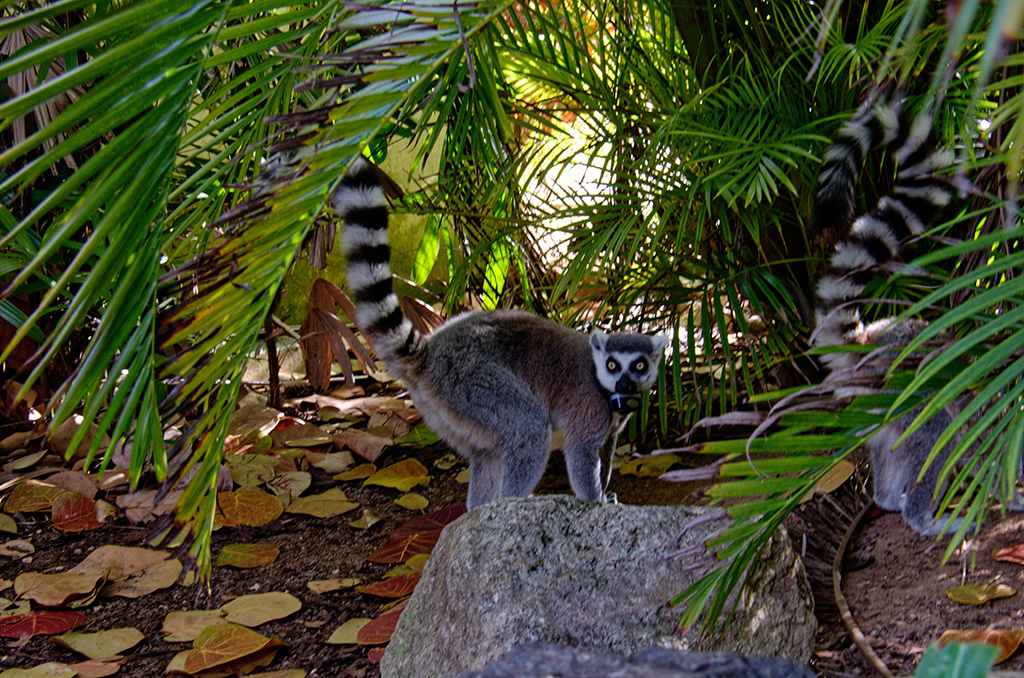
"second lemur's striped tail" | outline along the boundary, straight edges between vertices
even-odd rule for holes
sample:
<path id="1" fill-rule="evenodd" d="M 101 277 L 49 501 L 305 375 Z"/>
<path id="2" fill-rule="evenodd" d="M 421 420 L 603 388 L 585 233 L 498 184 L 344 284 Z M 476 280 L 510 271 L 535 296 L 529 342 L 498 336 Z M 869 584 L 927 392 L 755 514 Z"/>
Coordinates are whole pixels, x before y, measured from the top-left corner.
<path id="1" fill-rule="evenodd" d="M 402 313 L 400 302 L 393 289 L 388 232 L 389 212 L 378 170 L 363 159 L 358 158 L 331 196 L 331 207 L 345 222 L 342 238 L 348 260 L 347 281 L 357 307 L 356 323 L 373 341 L 375 349 L 398 378 L 407 378 L 406 371 L 401 368 L 423 348 L 423 338 Z"/>
<path id="2" fill-rule="evenodd" d="M 935 149 L 930 118 L 922 117 L 909 127 L 894 105 L 874 109 L 854 119 L 845 125 L 826 154 L 820 176 L 812 227 L 819 231 L 828 228 L 844 232 L 853 218 L 855 188 L 865 156 L 876 147 L 893 148 L 899 169 L 892 194 L 881 198 L 873 210 L 857 218 L 832 256 L 828 272 L 819 279 L 817 291 L 815 346 L 831 346 L 856 343 L 863 329 L 860 313 L 863 292 L 868 282 L 896 257 L 901 246 L 912 237 L 922 235 L 953 195 L 949 184 L 935 174 L 953 164 L 954 156 L 950 149 Z M 845 363 L 842 353 L 823 356 L 824 362 L 834 369 Z"/>

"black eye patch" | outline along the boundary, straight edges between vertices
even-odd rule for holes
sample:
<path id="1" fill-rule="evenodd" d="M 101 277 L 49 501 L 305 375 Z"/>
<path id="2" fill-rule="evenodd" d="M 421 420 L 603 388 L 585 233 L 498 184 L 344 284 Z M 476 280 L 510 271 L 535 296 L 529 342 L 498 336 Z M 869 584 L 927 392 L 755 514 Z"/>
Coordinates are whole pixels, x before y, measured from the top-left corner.
<path id="1" fill-rule="evenodd" d="M 642 359 L 638 359 L 638 360 L 634 362 L 632 367 L 633 371 L 640 373 L 646 372 L 648 365 L 646 360 Z"/>

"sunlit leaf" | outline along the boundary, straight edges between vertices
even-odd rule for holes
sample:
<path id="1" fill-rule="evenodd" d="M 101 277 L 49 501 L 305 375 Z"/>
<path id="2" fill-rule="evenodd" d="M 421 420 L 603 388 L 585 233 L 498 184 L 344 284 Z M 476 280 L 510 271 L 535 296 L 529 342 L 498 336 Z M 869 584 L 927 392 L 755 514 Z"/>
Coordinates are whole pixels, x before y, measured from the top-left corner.
<path id="1" fill-rule="evenodd" d="M 430 478 L 427 474 L 427 469 L 416 459 L 408 458 L 379 470 L 364 481 L 364 485 L 376 485 L 393 488 L 406 493 L 414 486 L 428 483 Z"/>
<path id="2" fill-rule="evenodd" d="M 323 518 L 341 514 L 355 509 L 361 506 L 356 502 L 349 501 L 344 492 L 338 488 L 331 488 L 323 493 L 299 498 L 293 501 L 286 510 L 290 513 L 298 513 Z"/>
<path id="3" fill-rule="evenodd" d="M 998 599 L 1016 596 L 1016 590 L 1009 586 L 1002 584 L 991 584 L 987 585 L 969 584 L 945 590 L 947 596 L 956 602 L 971 605 L 981 605 Z"/>

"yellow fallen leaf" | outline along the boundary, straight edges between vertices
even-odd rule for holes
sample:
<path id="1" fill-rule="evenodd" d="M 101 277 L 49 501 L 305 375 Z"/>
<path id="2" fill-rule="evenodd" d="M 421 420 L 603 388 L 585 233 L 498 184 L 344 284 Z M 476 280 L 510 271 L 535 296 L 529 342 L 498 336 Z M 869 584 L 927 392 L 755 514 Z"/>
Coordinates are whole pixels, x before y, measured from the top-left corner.
<path id="1" fill-rule="evenodd" d="M 417 460 L 413 458 L 409 458 L 383 468 L 364 481 L 364 485 L 375 485 L 394 488 L 407 493 L 412 487 L 429 482 L 426 468 Z"/>
<path id="2" fill-rule="evenodd" d="M 373 620 L 366 618 L 354 618 L 347 621 L 333 632 L 326 642 L 329 644 L 357 644 L 357 635 L 360 629 Z"/>
<path id="3" fill-rule="evenodd" d="M 991 584 L 987 585 L 970 584 L 948 589 L 946 592 L 947 596 L 956 602 L 971 605 L 981 605 L 997 599 L 1012 597 L 1016 594 L 1016 590 L 1009 586 L 1002 584 Z"/>
<path id="4" fill-rule="evenodd" d="M 428 500 L 423 495 L 416 493 L 408 493 L 396 499 L 394 503 L 403 508 L 411 510 L 421 510 L 426 508 L 429 504 Z"/>

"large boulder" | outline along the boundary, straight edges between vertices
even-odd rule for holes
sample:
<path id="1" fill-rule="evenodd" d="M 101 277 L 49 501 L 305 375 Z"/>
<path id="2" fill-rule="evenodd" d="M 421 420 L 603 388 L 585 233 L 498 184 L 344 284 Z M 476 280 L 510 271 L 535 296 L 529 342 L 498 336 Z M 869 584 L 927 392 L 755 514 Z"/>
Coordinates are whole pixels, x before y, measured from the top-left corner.
<path id="1" fill-rule="evenodd" d="M 701 543 L 723 523 L 711 521 L 695 522 L 709 511 L 700 507 L 634 506 L 585 502 L 565 495 L 502 499 L 471 511 L 444 529 L 381 662 L 382 678 L 443 678 L 485 666 L 518 644 L 539 641 L 588 650 L 628 655 L 652 646 L 680 649 L 729 650 L 747 654 L 777 656 L 804 662 L 810 656 L 816 627 L 810 590 L 803 568 L 783 530 L 776 533 L 738 598 L 739 610 L 725 634 L 710 634 L 701 644 L 674 631 L 681 612 L 667 603 L 700 576 L 687 570 L 685 560 L 665 558 L 677 548 Z"/>
<path id="2" fill-rule="evenodd" d="M 608 653 L 596 653 L 544 643 L 529 643 L 514 648 L 495 662 L 481 669 L 459 674 L 457 678 L 573 678 L 615 677 L 620 678 L 814 678 L 814 674 L 807 667 L 787 659 L 751 656 L 724 652 L 688 652 L 662 648 L 650 648 L 626 658 Z"/>

